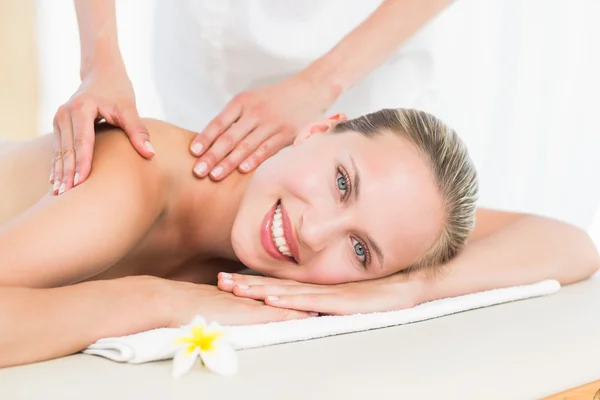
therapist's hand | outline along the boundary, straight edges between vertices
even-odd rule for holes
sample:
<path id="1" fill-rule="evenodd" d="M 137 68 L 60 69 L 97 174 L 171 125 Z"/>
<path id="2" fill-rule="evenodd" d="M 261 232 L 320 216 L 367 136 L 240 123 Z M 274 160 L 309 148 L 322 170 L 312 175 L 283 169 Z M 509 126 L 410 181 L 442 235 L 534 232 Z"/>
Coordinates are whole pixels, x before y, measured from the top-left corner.
<path id="1" fill-rule="evenodd" d="M 286 146 L 292 143 L 299 129 L 318 118 L 328 109 L 332 102 L 331 96 L 308 79 L 298 75 L 281 83 L 244 92 L 234 97 L 224 110 L 213 119 L 202 132 L 195 137 L 191 144 L 191 153 L 199 158 L 193 169 L 196 176 L 204 178 L 208 175 L 215 180 L 221 180 L 237 168 L 243 173 L 250 172 L 265 160 Z"/>
<path id="2" fill-rule="evenodd" d="M 54 148 L 50 179 L 55 194 L 60 194 L 85 181 L 90 176 L 95 138 L 94 123 L 104 118 L 109 124 L 122 128 L 129 138 L 134 147 L 143 157 L 150 158 L 155 154 L 150 142 L 148 133 L 139 116 L 136 108 L 134 91 L 123 64 L 91 70 L 84 78 L 76 93 L 63 105 L 58 110 L 54 118 Z"/>
<path id="3" fill-rule="evenodd" d="M 322 285 L 301 283 L 295 281 L 239 274 L 218 273 L 218 287 L 223 291 L 231 292 L 237 296 L 264 301 L 268 306 L 333 315 L 344 315 L 360 313 L 380 312 L 410 308 L 420 303 L 421 295 L 424 286 L 420 279 L 410 279 L 412 275 L 398 274 L 389 277 L 365 281 L 333 285 Z"/>

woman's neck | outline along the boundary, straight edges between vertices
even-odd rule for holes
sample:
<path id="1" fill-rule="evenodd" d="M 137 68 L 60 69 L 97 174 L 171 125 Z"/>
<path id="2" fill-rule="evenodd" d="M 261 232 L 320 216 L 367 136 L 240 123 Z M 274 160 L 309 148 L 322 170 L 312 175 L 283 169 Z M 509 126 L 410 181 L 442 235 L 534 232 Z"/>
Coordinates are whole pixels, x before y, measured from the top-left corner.
<path id="1" fill-rule="evenodd" d="M 241 174 L 236 171 L 227 178 L 220 182 L 213 182 L 208 177 L 201 180 L 190 176 L 184 178 L 180 188 L 175 193 L 170 210 L 172 214 L 174 224 L 181 238 L 180 243 L 196 257 L 201 258 L 219 258 L 238 261 L 232 247 L 231 238 L 231 233 L 234 221 L 249 180 L 252 174 Z"/>

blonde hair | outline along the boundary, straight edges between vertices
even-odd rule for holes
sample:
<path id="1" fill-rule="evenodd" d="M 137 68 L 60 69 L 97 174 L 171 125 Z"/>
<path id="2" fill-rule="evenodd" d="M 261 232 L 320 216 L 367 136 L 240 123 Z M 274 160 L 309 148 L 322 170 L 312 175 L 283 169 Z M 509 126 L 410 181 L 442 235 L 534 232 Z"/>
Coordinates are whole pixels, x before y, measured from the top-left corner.
<path id="1" fill-rule="evenodd" d="M 465 146 L 456 133 L 435 116 L 422 111 L 411 109 L 384 109 L 379 111 L 337 124 L 332 132 L 338 133 L 349 131 L 355 131 L 368 137 L 372 137 L 386 132 L 390 132 L 407 139 L 421 152 L 430 165 L 444 203 L 445 217 L 444 227 L 426 254 L 403 271 L 408 272 L 421 268 L 440 266 L 452 259 L 461 251 L 475 224 L 475 215 L 478 192 L 478 183 L 476 170 Z"/>

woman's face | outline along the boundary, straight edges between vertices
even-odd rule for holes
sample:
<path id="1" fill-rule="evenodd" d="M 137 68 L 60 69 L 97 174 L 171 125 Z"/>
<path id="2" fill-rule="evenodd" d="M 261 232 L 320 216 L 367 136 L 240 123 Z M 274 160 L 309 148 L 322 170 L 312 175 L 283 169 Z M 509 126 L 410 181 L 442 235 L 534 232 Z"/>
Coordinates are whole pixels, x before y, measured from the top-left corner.
<path id="1" fill-rule="evenodd" d="M 432 174 L 422 155 L 405 139 L 393 134 L 385 133 L 369 138 L 355 132 L 336 134 L 327 133 L 331 121 L 311 125 L 298 138 L 292 147 L 286 148 L 262 164 L 251 178 L 234 223 L 232 234 L 233 248 L 240 261 L 250 268 L 266 275 L 310 283 L 331 284 L 372 279 L 390 275 L 404 269 L 425 254 L 443 227 L 443 205 Z"/>

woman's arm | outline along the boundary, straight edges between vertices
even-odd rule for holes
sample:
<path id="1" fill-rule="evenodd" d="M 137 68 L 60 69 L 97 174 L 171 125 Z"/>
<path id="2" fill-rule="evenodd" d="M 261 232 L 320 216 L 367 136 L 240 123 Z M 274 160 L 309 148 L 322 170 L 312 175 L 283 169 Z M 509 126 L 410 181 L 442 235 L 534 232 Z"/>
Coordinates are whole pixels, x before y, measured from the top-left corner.
<path id="1" fill-rule="evenodd" d="M 224 325 L 245 325 L 280 321 L 310 317 L 309 313 L 266 306 L 262 301 L 239 298 L 229 293 L 223 292 L 214 286 L 171 281 L 155 277 L 136 276 L 110 280 L 93 281 L 59 288 L 41 289 L 10 287 L 0 288 L 0 367 L 36 362 L 68 355 L 80 351 L 101 338 L 122 336 L 162 327 L 178 327 L 189 323 L 195 316 L 200 315 L 210 322 L 217 321 Z"/>
<path id="2" fill-rule="evenodd" d="M 347 35 L 330 51 L 307 67 L 301 74 L 321 87 L 328 88 L 331 104 L 345 90 L 352 86 L 384 62 L 394 51 L 447 6 L 452 1 L 448 0 L 385 0 L 365 21 Z M 338 17 L 343 18 L 343 9 Z"/>
<path id="3" fill-rule="evenodd" d="M 57 288 L 41 289 L 18 287 L 0 287 L 0 367 L 36 362 L 74 353 L 83 349 L 100 338 L 125 335 L 165 326 L 168 321 L 164 302 L 157 301 L 164 289 L 161 280 L 148 277 L 131 277 L 123 279 L 95 281 Z"/>
<path id="4" fill-rule="evenodd" d="M 445 266 L 440 274 L 436 275 L 424 270 L 408 274 L 400 273 L 381 279 L 335 285 L 313 285 L 253 276 L 219 273 L 219 286 L 221 290 L 233 292 L 237 296 L 263 300 L 271 306 L 333 314 L 346 314 L 376 312 L 408 308 L 427 301 L 492 289 L 533 283 L 546 279 L 555 279 L 566 285 L 590 277 L 600 266 L 600 259 L 597 249 L 585 231 L 568 224 L 543 217 L 482 209 L 477 210 L 477 225 L 463 252 Z"/>
<path id="5" fill-rule="evenodd" d="M 442 274 L 434 279 L 421 277 L 424 283 L 422 294 L 418 299 L 418 303 L 426 301 L 496 288 L 533 283 L 546 279 L 555 279 L 566 285 L 582 280 L 592 275 L 600 266 L 600 260 L 597 249 L 586 232 L 571 225 L 551 219 L 538 216 L 504 212 L 485 209 L 479 209 L 477 215 L 477 225 L 463 252 L 445 266 Z"/>
<path id="6" fill-rule="evenodd" d="M 99 135 L 94 162 L 94 172 L 87 183 L 59 196 L 47 195 L 24 213 L 0 227 L 0 286 L 49 287 L 64 285 L 83 280 L 100 272 L 117 262 L 146 234 L 165 206 L 165 201 L 160 182 L 161 175 L 157 170 L 158 164 L 143 159 L 137 155 L 122 132 L 114 130 Z"/>

